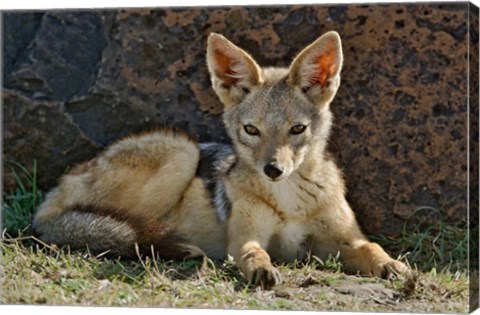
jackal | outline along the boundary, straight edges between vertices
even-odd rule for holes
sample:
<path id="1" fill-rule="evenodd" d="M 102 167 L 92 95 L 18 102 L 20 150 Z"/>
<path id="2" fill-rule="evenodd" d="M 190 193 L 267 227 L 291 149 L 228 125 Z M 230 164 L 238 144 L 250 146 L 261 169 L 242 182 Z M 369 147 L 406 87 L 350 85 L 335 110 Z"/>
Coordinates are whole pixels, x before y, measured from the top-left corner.
<path id="1" fill-rule="evenodd" d="M 146 254 L 154 252 L 164 258 L 179 259 L 204 255 L 217 259 L 232 255 L 238 267 L 250 283 L 268 288 L 281 282 L 281 276 L 272 263 L 304 259 L 311 254 L 321 257 L 337 253 L 348 271 L 381 277 L 410 272 L 404 264 L 391 258 L 378 244 L 368 241 L 361 231 L 353 213 L 345 198 L 345 185 L 340 171 L 326 149 L 327 142 L 332 123 L 332 115 L 329 106 L 339 86 L 343 58 L 340 36 L 332 31 L 325 34 L 301 51 L 288 68 L 261 68 L 249 54 L 220 35 L 212 33 L 208 38 L 207 61 L 213 88 L 224 106 L 223 121 L 234 146 L 215 143 L 196 143 L 186 135 L 167 131 L 156 131 L 128 137 L 115 143 L 91 161 L 78 165 L 60 179 L 57 187 L 50 191 L 36 213 L 33 224 L 38 237 L 45 242 L 69 246 L 73 249 L 88 249 L 95 253 L 109 251 L 113 255 L 132 257 L 139 251 Z"/>

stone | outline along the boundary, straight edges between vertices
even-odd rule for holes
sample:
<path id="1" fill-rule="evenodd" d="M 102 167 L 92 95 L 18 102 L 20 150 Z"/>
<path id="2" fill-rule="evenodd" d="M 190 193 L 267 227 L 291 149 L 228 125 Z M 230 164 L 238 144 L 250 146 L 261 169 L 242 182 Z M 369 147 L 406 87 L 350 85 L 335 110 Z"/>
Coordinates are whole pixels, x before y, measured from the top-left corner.
<path id="1" fill-rule="evenodd" d="M 331 105 L 335 118 L 335 125 L 329 147 L 344 172 L 348 188 L 348 198 L 365 232 L 394 236 L 400 233 L 404 223 L 433 222 L 441 215 L 444 220 L 461 221 L 467 218 L 467 202 L 468 98 L 467 73 L 469 57 L 468 39 L 478 42 L 478 30 L 468 24 L 468 2 L 453 3 L 330 5 L 116 9 L 111 10 L 11 12 L 4 13 L 3 91 L 4 157 L 31 167 L 37 159 L 41 189 L 46 190 L 54 186 L 58 177 L 74 164 L 90 159 L 107 145 L 128 134 L 165 126 L 187 131 L 200 141 L 229 142 L 221 121 L 222 107 L 210 86 L 205 60 L 206 39 L 210 32 L 219 32 L 249 52 L 263 66 L 287 66 L 298 51 L 328 30 L 337 30 L 342 36 L 345 59 L 340 90 Z M 4 176 L 6 192 L 16 185 L 7 170 Z"/>

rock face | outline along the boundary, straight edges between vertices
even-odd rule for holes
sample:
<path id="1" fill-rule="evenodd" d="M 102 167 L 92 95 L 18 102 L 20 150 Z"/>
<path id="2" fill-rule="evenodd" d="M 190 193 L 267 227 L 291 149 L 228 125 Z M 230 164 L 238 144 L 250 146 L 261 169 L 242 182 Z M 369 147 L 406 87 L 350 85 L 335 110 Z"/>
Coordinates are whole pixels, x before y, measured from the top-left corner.
<path id="1" fill-rule="evenodd" d="M 428 213 L 415 210 L 425 206 L 437 208 L 447 220 L 462 220 L 466 218 L 467 167 L 467 105 L 468 41 L 478 46 L 478 30 L 468 26 L 468 3 L 439 4 L 264 6 L 256 7 L 108 10 L 12 12 L 3 14 L 3 145 L 5 160 L 13 160 L 30 167 L 37 159 L 41 188 L 48 189 L 55 185 L 57 178 L 72 164 L 90 159 L 107 145 L 130 133 L 165 126 L 187 131 L 202 141 L 229 142 L 221 122 L 222 106 L 211 89 L 204 56 L 209 32 L 219 32 L 251 53 L 261 65 L 287 66 L 298 51 L 328 30 L 337 30 L 342 37 L 345 60 L 339 92 L 331 106 L 335 116 L 335 126 L 329 146 L 344 171 L 348 187 L 348 198 L 366 232 L 396 235 L 410 216 L 426 218 Z M 8 172 L 4 175 L 4 190 L 11 190 L 15 183 Z"/>

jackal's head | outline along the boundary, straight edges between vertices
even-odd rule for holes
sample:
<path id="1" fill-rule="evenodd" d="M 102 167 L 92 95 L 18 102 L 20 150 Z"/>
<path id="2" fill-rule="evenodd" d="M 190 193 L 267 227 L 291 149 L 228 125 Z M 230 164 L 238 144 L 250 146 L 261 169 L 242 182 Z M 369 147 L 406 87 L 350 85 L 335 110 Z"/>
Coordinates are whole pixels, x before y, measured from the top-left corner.
<path id="1" fill-rule="evenodd" d="M 213 87 L 225 107 L 223 118 L 228 132 L 236 148 L 239 160 L 253 167 L 266 178 L 273 181 L 283 180 L 308 161 L 318 160 L 326 144 L 331 124 L 331 114 L 329 106 L 340 84 L 340 72 L 343 60 L 340 36 L 335 32 L 328 32 L 301 51 L 289 68 L 260 68 L 250 55 L 220 35 L 212 33 L 208 38 L 207 61 Z"/>

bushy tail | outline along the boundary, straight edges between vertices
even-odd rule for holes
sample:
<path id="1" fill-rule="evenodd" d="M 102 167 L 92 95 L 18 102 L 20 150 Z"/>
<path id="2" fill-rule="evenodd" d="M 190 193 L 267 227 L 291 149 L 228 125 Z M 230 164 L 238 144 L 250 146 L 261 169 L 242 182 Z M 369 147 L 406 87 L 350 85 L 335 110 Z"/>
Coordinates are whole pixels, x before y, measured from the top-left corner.
<path id="1" fill-rule="evenodd" d="M 34 225 L 34 229 L 36 236 L 44 242 L 56 244 L 61 247 L 67 245 L 74 250 L 88 248 L 92 253 L 97 254 L 109 251 L 109 255 L 128 257 L 132 257 L 136 255 L 134 246 L 136 238 L 136 233 L 127 223 L 121 222 L 107 216 L 97 215 L 93 213 L 85 213 L 74 211 L 69 211 L 52 220 Z"/>
<path id="2" fill-rule="evenodd" d="M 146 222 L 141 230 L 138 225 L 131 222 L 125 222 L 104 215 L 79 211 L 67 211 L 55 219 L 34 224 L 34 234 L 42 241 L 48 244 L 55 244 L 60 247 L 68 247 L 73 250 L 83 250 L 88 249 L 93 255 L 104 254 L 109 257 L 135 258 L 139 256 L 149 256 L 154 255 L 169 259 L 181 259 L 205 256 L 204 252 L 196 246 L 187 243 L 173 231 L 165 230 L 162 224 L 153 224 Z"/>

